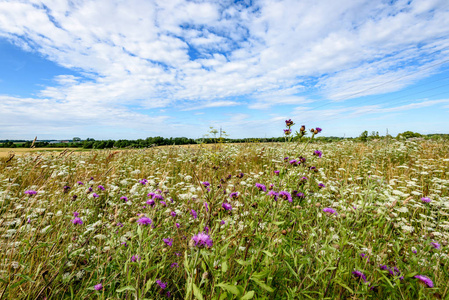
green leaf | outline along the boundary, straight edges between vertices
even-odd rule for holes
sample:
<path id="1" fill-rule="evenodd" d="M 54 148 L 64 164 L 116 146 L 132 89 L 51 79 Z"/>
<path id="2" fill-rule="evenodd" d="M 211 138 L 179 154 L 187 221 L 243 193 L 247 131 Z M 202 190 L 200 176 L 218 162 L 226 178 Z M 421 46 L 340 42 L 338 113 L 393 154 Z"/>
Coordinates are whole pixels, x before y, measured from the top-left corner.
<path id="1" fill-rule="evenodd" d="M 154 282 L 154 281 L 150 279 L 151 280 L 149 280 L 146 282 L 144 290 L 144 294 L 146 294 L 149 290 Z"/>
<path id="2" fill-rule="evenodd" d="M 215 285 L 221 287 L 227 291 L 235 295 L 239 295 L 240 293 L 239 289 L 236 287 L 238 286 L 222 283 Z"/>
<path id="3" fill-rule="evenodd" d="M 247 266 L 251 264 L 250 262 L 244 261 L 240 259 L 238 259 L 234 260 L 241 265 L 243 266 Z"/>
<path id="4" fill-rule="evenodd" d="M 221 269 L 222 267 L 222 271 L 223 273 L 227 272 L 228 268 L 227 262 L 225 261 L 223 261 L 222 264 Z"/>
<path id="5" fill-rule="evenodd" d="M 253 291 L 249 291 L 241 298 L 239 299 L 243 300 L 252 299 L 254 296 L 255 292 Z"/>
<path id="6" fill-rule="evenodd" d="M 28 275 L 22 274 L 18 274 L 19 277 L 21 277 L 29 282 L 34 282 L 34 280 L 30 277 Z"/>
<path id="7" fill-rule="evenodd" d="M 69 254 L 69 258 L 71 258 L 80 254 L 85 250 L 82 248 L 80 249 L 75 250 Z"/>
<path id="8" fill-rule="evenodd" d="M 123 287 L 117 290 L 116 292 L 119 293 L 126 291 L 134 291 L 135 293 L 136 289 L 132 286 L 127 286 Z"/>
<path id="9" fill-rule="evenodd" d="M 197 299 L 202 300 L 203 300 L 203 297 L 201 291 L 196 285 L 197 284 L 193 283 L 193 293 Z"/>
<path id="10" fill-rule="evenodd" d="M 268 270 L 264 270 L 264 271 L 256 273 L 254 273 L 250 276 L 257 279 L 262 279 L 267 277 L 270 273 L 270 271 Z"/>
<path id="11" fill-rule="evenodd" d="M 261 251 L 267 255 L 267 256 L 271 257 L 275 256 L 270 252 L 265 250 L 263 251 Z"/>
<path id="12" fill-rule="evenodd" d="M 281 225 L 285 223 L 285 221 L 276 221 L 278 222 L 274 222 L 272 223 L 278 226 Z"/>
<path id="13" fill-rule="evenodd" d="M 354 291 L 346 285 L 338 280 L 333 279 L 335 280 L 333 281 L 346 289 L 352 294 L 354 294 Z"/>
<path id="14" fill-rule="evenodd" d="M 265 283 L 259 279 L 254 277 L 249 278 L 262 288 L 267 291 L 271 293 L 272 292 L 274 291 L 273 288 L 272 288 Z"/>

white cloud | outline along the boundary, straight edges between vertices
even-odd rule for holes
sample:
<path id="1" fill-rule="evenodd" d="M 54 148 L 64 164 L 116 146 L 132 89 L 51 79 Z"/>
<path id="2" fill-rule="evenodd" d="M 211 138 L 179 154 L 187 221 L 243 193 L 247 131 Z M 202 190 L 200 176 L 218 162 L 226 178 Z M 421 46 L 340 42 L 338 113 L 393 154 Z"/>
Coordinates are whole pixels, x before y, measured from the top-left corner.
<path id="1" fill-rule="evenodd" d="M 449 9 L 445 0 L 380 2 L 376 1 L 329 1 L 262 0 L 248 6 L 231 2 L 167 0 L 149 1 L 138 0 L 120 1 L 102 0 L 79 2 L 58 0 L 4 1 L 0 1 L 0 35 L 28 51 L 35 51 L 62 66 L 78 71 L 82 77 L 63 75 L 54 78 L 55 84 L 43 88 L 38 95 L 39 99 L 17 99 L 3 108 L 10 111 L 31 101 L 35 101 L 26 111 L 31 114 L 48 109 L 62 114 L 70 107 L 73 120 L 83 119 L 86 113 L 76 107 L 90 107 L 88 115 L 100 117 L 105 107 L 114 108 L 114 113 L 125 114 L 125 119 L 136 113 L 126 107 L 155 108 L 173 107 L 181 109 L 194 106 L 198 108 L 234 106 L 240 103 L 232 97 L 245 100 L 250 109 L 267 109 L 277 105 L 302 105 L 314 101 L 308 94 L 339 101 L 355 97 L 395 91 L 437 72 L 449 53 Z"/>

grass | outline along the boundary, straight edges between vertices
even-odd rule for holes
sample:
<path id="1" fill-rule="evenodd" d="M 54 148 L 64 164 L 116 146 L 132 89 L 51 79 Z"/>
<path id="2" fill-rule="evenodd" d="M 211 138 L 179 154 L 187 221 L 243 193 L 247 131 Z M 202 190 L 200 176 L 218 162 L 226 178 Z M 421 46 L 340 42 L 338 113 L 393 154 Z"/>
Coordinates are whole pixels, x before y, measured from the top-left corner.
<path id="1" fill-rule="evenodd" d="M 448 297 L 449 177 L 449 143 L 428 141 L 410 142 L 384 141 L 361 143 L 343 142 L 328 144 L 311 144 L 300 153 L 293 143 L 276 144 L 219 145 L 215 147 L 160 147 L 141 150 L 109 151 L 33 155 L 24 154 L 0 165 L 0 234 L 1 238 L 0 297 L 6 299 L 159 299 L 170 297 L 176 299 L 425 299 Z M 214 242 L 211 248 L 191 240 L 202 231 Z M 434 287 L 421 284 L 416 275 L 424 275 L 432 280 Z M 288 161 L 301 156 L 307 161 L 297 166 Z M 151 219 L 151 225 L 140 224 L 143 215 Z M 333 208 L 337 214 L 324 213 L 323 208 Z M 317 149 L 323 152 L 322 159 L 312 153 Z M 267 191 L 259 190 L 256 183 L 265 184 Z M 233 209 L 225 210 L 222 203 L 229 203 Z M 75 213 L 83 224 L 74 224 Z M 421 202 L 422 196 L 431 199 L 430 203 Z M 37 191 L 33 196 L 24 193 L 29 190 Z"/>

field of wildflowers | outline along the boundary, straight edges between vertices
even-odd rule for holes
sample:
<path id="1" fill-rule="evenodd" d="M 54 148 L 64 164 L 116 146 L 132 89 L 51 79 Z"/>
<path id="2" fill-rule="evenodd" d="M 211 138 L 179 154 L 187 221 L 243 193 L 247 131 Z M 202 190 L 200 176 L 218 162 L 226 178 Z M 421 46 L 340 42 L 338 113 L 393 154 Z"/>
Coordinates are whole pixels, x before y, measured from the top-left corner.
<path id="1" fill-rule="evenodd" d="M 449 146 L 448 142 L 383 140 L 364 143 L 346 141 L 328 144 L 314 143 L 261 143 L 188 148 L 170 147 L 120 151 L 94 151 L 75 154 L 67 151 L 57 155 L 33 153 L 0 163 L 0 299 L 7 299 L 349 299 L 448 299 L 449 266 L 447 242 L 449 238 Z M 284 133 L 289 140 L 295 123 L 287 119 Z M 303 136 L 306 129 L 304 125 L 296 135 Z M 311 135 L 320 134 L 321 128 L 314 128 Z"/>

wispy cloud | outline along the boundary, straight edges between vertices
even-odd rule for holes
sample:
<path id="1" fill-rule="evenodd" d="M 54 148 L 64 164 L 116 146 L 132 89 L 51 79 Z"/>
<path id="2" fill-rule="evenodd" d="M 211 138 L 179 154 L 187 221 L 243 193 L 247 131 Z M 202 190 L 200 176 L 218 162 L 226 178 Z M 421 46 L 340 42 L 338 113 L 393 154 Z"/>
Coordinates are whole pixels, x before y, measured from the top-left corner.
<path id="1" fill-rule="evenodd" d="M 44 87 L 38 94 L 36 99 L 16 99 L 1 107 L 23 119 L 17 106 L 31 104 L 22 113 L 47 115 L 51 112 L 61 115 L 70 110 L 69 121 L 82 120 L 87 115 L 93 118 L 102 118 L 106 107 L 123 119 L 137 116 L 144 124 L 147 118 L 135 112 L 129 107 L 157 108 L 174 107 L 181 110 L 231 106 L 247 104 L 250 109 L 268 109 L 276 105 L 303 105 L 321 98 L 340 101 L 356 97 L 395 91 L 437 72 L 449 53 L 449 6 L 445 0 L 379 2 L 375 1 L 326 1 L 262 0 L 248 5 L 231 1 L 146 1 L 142 0 L 118 1 L 103 0 L 80 2 L 55 0 L 37 1 L 14 1 L 2 0 L 0 4 L 0 36 L 30 52 L 35 52 L 64 67 L 78 71 L 79 77 L 64 75 L 54 78 L 54 84 Z"/>

